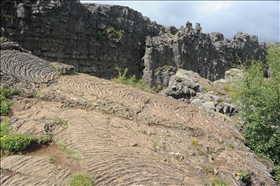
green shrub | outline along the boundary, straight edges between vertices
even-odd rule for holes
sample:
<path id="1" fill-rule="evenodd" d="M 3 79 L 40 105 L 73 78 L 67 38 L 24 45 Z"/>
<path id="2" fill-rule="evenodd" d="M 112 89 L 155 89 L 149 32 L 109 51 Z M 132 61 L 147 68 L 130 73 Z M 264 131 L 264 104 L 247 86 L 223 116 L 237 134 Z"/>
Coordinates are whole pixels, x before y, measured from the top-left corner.
<path id="1" fill-rule="evenodd" d="M 94 181 L 92 176 L 91 176 L 86 172 L 80 172 L 82 173 L 77 173 L 72 176 L 69 180 L 68 182 L 70 186 L 92 186 L 94 185 Z"/>
<path id="2" fill-rule="evenodd" d="M 9 111 L 9 107 L 11 104 L 11 103 L 5 100 L 1 100 L 0 113 L 2 115 L 8 115 Z"/>
<path id="3" fill-rule="evenodd" d="M 114 27 L 110 27 L 109 29 L 108 27 L 108 32 L 109 30 L 110 34 L 108 34 L 108 38 L 111 39 L 115 39 L 120 40 L 122 38 L 123 34 L 120 30 L 115 29 Z"/>
<path id="4" fill-rule="evenodd" d="M 23 134 L 19 134 L 9 129 L 8 124 L 8 120 L 4 120 L 6 121 L 1 122 L 0 133 L 0 146 L 1 152 L 9 152 L 14 153 L 23 151 L 31 142 L 35 140 L 34 138 L 29 135 Z"/>
<path id="5" fill-rule="evenodd" d="M 274 167 L 273 172 L 274 173 L 272 173 L 274 178 L 279 185 L 280 183 L 280 165 L 278 165 Z"/>
<path id="6" fill-rule="evenodd" d="M 244 127 L 244 136 L 246 140 L 246 144 L 257 154 L 272 160 L 276 166 L 280 166 L 280 154 L 279 156 L 280 148 L 280 47 L 275 45 L 269 46 L 267 50 L 266 63 L 264 64 L 259 61 L 253 61 L 251 66 L 243 69 L 244 75 L 242 81 L 237 88 L 237 102 L 240 106 L 241 110 L 241 115 L 245 122 Z"/>
<path id="7" fill-rule="evenodd" d="M 4 137 L 3 136 L 8 134 L 9 130 L 8 127 L 9 121 L 7 120 L 5 120 L 1 122 L 0 127 L 0 137 Z"/>
<path id="8" fill-rule="evenodd" d="M 25 134 L 13 134 L 9 135 L 4 135 L 1 140 L 0 148 L 4 150 L 4 151 L 15 152 L 20 152 L 24 150 L 34 139 L 30 136 Z"/>

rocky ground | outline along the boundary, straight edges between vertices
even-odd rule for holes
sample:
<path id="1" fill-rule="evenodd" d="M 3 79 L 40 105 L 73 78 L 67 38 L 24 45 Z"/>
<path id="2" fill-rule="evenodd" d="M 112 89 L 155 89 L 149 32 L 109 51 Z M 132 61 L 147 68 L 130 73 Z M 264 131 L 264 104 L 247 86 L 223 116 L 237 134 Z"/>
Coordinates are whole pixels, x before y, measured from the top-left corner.
<path id="1" fill-rule="evenodd" d="M 185 98 L 174 99 L 171 95 L 165 95 L 168 91 L 158 94 L 146 92 L 107 80 L 79 73 L 71 74 L 65 73 L 71 67 L 60 64 L 52 64 L 25 52 L 6 50 L 1 50 L 1 84 L 20 89 L 24 92 L 12 98 L 11 116 L 9 116 L 10 126 L 17 132 L 40 136 L 48 134 L 52 136 L 52 142 L 47 145 L 32 144 L 23 153 L 11 155 L 1 155 L 1 185 L 67 185 L 66 181 L 76 172 L 85 171 L 94 177 L 95 185 L 214 185 L 222 180 L 229 185 L 243 185 L 239 175 L 240 170 L 248 171 L 250 178 L 250 185 L 276 185 L 270 174 L 272 167 L 271 163 L 256 156 L 244 144 L 244 140 L 237 126 L 239 124 L 234 117 L 230 117 L 231 113 L 223 113 L 219 111 L 217 106 L 221 101 L 216 100 L 215 96 L 221 95 L 226 104 L 227 95 L 223 94 L 223 89 L 218 86 L 224 83 L 224 80 L 214 83 L 195 75 L 200 81 L 194 80 L 201 88 L 192 88 L 196 93 L 191 94 L 186 90 L 186 95 L 193 95 L 189 100 Z M 206 101 L 213 103 L 214 108 L 208 109 L 205 105 Z M 222 92 L 218 93 L 211 89 L 216 86 Z M 206 100 L 207 94 L 214 100 Z M 175 84 L 173 91 L 180 90 Z M 1 116 L 1 120 L 7 118 Z"/>

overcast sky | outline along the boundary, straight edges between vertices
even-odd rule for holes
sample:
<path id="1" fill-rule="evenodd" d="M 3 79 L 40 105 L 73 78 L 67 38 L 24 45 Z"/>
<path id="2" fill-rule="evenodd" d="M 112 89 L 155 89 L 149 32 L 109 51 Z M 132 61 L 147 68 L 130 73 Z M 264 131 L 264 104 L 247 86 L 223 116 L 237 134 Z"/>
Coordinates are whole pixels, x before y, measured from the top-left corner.
<path id="1" fill-rule="evenodd" d="M 178 28 L 185 25 L 186 21 L 190 21 L 195 27 L 195 23 L 201 23 L 202 32 L 206 33 L 215 32 L 219 32 L 224 34 L 225 38 L 230 38 L 239 31 L 252 35 L 257 35 L 260 42 L 279 42 L 280 28 L 280 5 L 279 1 L 118 1 L 80 1 L 83 3 L 90 3 L 109 4 L 127 6 L 142 13 L 143 16 L 147 16 L 153 21 L 166 26 L 174 26 Z"/>

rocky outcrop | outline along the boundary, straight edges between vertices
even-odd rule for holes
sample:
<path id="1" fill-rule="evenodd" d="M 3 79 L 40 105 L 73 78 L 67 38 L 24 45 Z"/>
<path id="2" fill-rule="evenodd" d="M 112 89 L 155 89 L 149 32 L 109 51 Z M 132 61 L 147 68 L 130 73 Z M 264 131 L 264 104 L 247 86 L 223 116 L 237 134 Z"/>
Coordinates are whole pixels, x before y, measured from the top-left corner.
<path id="1" fill-rule="evenodd" d="M 1 86 L 12 87 L 22 91 L 26 95 L 31 98 L 36 92 L 36 88 L 48 86 L 54 82 L 56 78 L 59 73 L 59 71 L 47 61 L 31 54 L 31 52 L 25 49 L 15 42 L 10 41 L 5 38 L 1 38 L 0 44 L 1 48 L 0 52 L 1 54 L 1 59 L 0 63 L 1 67 L 0 72 Z"/>
<path id="2" fill-rule="evenodd" d="M 146 43 L 146 51 L 143 58 L 145 67 L 143 77 L 144 84 L 153 89 L 164 88 L 168 86 L 169 79 L 176 71 L 179 68 L 187 70 L 191 70 L 203 77 L 213 81 L 223 77 L 225 71 L 242 63 L 247 63 L 248 59 L 264 60 L 265 55 L 264 46 L 258 42 L 257 36 L 245 34 L 246 33 L 239 32 L 230 39 L 225 39 L 223 34 L 216 32 L 208 34 L 202 33 L 200 24 L 197 24 L 193 30 L 191 22 L 187 22 L 186 27 L 182 27 L 178 30 L 177 30 L 175 35 L 168 33 L 150 38 L 147 38 Z"/>
<path id="3" fill-rule="evenodd" d="M 168 83 L 168 87 L 159 92 L 159 94 L 176 99 L 195 106 L 210 112 L 214 111 L 223 114 L 230 116 L 234 116 L 239 110 L 231 103 L 231 98 L 224 95 L 227 94 L 223 91 L 229 91 L 230 85 L 225 84 L 231 84 L 236 82 L 242 78 L 243 74 L 241 70 L 233 68 L 225 72 L 225 79 L 221 79 L 214 82 L 212 82 L 202 77 L 198 74 L 194 72 L 181 69 L 178 69 L 175 75 L 172 75 Z"/>
<path id="4" fill-rule="evenodd" d="M 203 89 L 201 85 L 197 83 L 191 78 L 185 75 L 184 76 L 184 71 L 179 69 L 175 75 L 174 75 L 170 78 L 169 87 L 168 87 L 159 93 L 166 96 L 170 96 L 174 98 L 179 100 L 186 101 L 191 98 L 196 96 L 199 91 L 200 93 Z"/>
<path id="5" fill-rule="evenodd" d="M 145 51 L 145 37 L 158 35 L 162 27 L 140 13 L 128 7 L 110 5 L 88 4 L 82 4 L 78 1 L 72 0 L 66 1 L 62 0 L 56 1 L 42 1 L 38 0 L 28 1 L 15 1 L 5 0 L 1 2 L 1 36 L 4 36 L 13 41 L 17 42 L 35 55 L 52 62 L 60 62 L 73 65 L 77 71 L 91 74 L 96 76 L 110 78 L 117 75 L 115 68 L 116 65 L 122 68 L 129 68 L 128 74 L 135 74 L 139 77 L 142 73 L 144 67 L 141 61 Z"/>
<path id="6" fill-rule="evenodd" d="M 113 5 L 83 4 L 76 0 L 43 1 L 39 0 L 25 1 L 21 0 L 17 1 L 3 0 L 1 4 L 1 36 L 17 42 L 35 55 L 48 61 L 65 63 L 73 66 L 79 72 L 87 73 L 98 77 L 111 78 L 118 75 L 115 65 L 121 69 L 128 68 L 128 75 L 134 74 L 138 77 L 143 77 L 143 84 L 158 91 L 168 87 L 169 78 L 176 73 L 178 68 L 194 71 L 203 77 L 212 80 L 216 80 L 223 77 L 224 72 L 231 67 L 244 62 L 248 59 L 263 59 L 264 51 L 258 42 L 257 36 L 252 36 L 239 32 L 230 39 L 225 39 L 223 34 L 216 32 L 208 34 L 202 32 L 202 27 L 198 22 L 193 29 L 192 23 L 187 22 L 185 27 L 179 29 L 172 26 L 167 27 L 157 24 L 133 9 L 126 7 Z"/>

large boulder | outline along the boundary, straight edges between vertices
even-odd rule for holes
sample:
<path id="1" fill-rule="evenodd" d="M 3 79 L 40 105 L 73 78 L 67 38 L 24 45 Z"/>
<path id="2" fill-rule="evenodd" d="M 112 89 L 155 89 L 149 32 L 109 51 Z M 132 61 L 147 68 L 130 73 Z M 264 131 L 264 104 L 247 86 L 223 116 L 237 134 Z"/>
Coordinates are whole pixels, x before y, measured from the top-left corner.
<path id="1" fill-rule="evenodd" d="M 187 71 L 180 69 L 179 69 L 175 75 L 171 76 L 170 80 L 168 84 L 168 87 L 162 90 L 159 94 L 172 97 L 175 99 L 186 101 L 191 98 L 196 96 L 199 91 L 200 93 L 203 89 L 200 84 L 196 83 L 194 79 L 190 76 L 187 75 Z"/>

